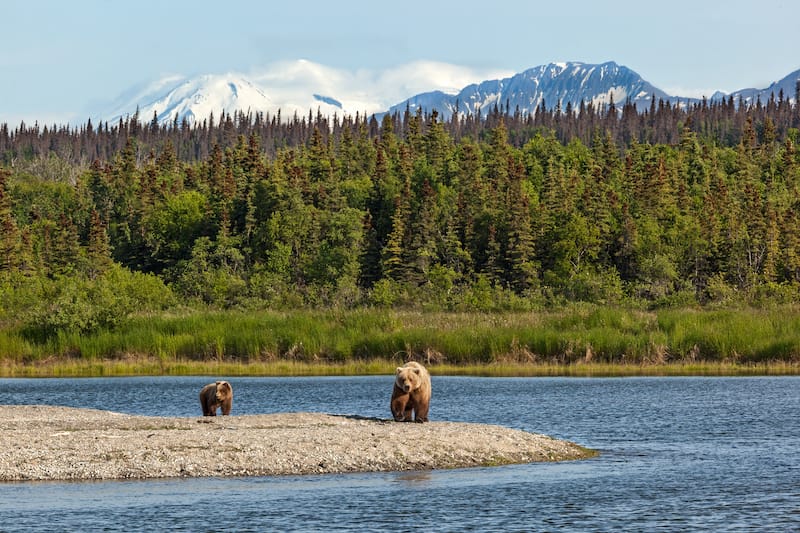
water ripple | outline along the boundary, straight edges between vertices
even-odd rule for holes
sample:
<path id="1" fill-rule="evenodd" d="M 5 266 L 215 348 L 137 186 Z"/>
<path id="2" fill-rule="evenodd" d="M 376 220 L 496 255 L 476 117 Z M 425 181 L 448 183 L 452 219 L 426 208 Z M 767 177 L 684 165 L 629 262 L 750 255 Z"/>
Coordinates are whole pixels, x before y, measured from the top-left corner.
<path id="1" fill-rule="evenodd" d="M 434 377 L 433 419 L 494 423 L 569 439 L 601 450 L 601 456 L 587 461 L 441 471 L 268 478 L 244 478 L 64 483 L 11 483 L 0 485 L 0 529 L 13 525 L 13 531 L 128 531 L 142 528 L 170 531 L 453 531 L 800 531 L 800 416 L 800 378 L 635 378 L 613 379 Z M 35 403 L 97 408 L 147 415 L 199 416 L 197 390 L 210 379 L 201 377 L 0 380 L 0 404 Z M 392 376 L 348 378 L 231 378 L 235 390 L 234 415 L 305 410 L 387 418 Z M 156 397 L 141 391 L 160 391 Z"/>

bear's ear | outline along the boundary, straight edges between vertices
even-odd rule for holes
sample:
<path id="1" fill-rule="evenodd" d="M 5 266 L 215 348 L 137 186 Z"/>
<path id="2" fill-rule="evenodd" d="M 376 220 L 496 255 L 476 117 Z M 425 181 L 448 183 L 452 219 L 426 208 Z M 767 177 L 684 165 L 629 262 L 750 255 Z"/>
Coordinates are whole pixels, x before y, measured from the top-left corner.
<path id="1" fill-rule="evenodd" d="M 401 367 L 397 367 L 396 369 L 396 373 L 398 373 L 398 375 L 401 371 L 402 373 L 403 368 Z"/>
<path id="2" fill-rule="evenodd" d="M 413 370 L 415 373 L 419 375 L 420 373 L 420 369 L 415 367 Z"/>
<path id="3" fill-rule="evenodd" d="M 221 381 L 217 381 L 214 383 L 218 386 L 222 383 Z"/>

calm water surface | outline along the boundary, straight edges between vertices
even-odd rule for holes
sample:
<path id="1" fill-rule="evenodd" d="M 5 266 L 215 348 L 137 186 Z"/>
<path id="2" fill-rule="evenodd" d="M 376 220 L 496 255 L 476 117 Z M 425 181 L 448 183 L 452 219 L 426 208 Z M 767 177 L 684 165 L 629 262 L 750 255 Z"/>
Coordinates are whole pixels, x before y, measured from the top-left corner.
<path id="1" fill-rule="evenodd" d="M 618 379 L 434 377 L 431 419 L 493 423 L 569 439 L 601 451 L 601 457 L 586 461 L 444 471 L 287 477 L 183 479 L 155 481 L 0 483 L 0 531 L 340 531 L 800 531 L 800 378 L 622 378 Z M 157 378 L 0 379 L 0 404 L 44 404 L 99 408 L 135 414 L 182 416 L 200 415 L 197 393 L 208 377 Z M 294 411 L 315 411 L 387 418 L 392 376 L 329 378 L 234 378 L 234 415 Z"/>

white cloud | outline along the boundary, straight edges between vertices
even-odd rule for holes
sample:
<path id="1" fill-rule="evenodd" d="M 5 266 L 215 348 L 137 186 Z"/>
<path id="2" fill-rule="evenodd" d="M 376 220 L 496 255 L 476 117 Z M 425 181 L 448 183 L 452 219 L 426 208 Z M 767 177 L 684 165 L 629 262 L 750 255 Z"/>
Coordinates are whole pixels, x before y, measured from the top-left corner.
<path id="1" fill-rule="evenodd" d="M 701 99 L 704 97 L 709 98 L 720 89 L 705 89 L 689 88 L 672 86 L 670 87 L 664 87 L 662 90 L 669 95 L 686 98 L 696 98 Z"/>
<path id="2" fill-rule="evenodd" d="M 380 70 L 363 69 L 353 70 L 333 68 L 306 60 L 275 62 L 250 73 L 249 77 L 259 84 L 275 101 L 289 101 L 292 95 L 303 96 L 312 92 L 337 99 L 343 104 L 344 109 L 351 111 L 381 112 L 406 99 L 422 92 L 439 90 L 454 94 L 467 85 L 489 79 L 503 78 L 513 75 L 512 71 L 493 69 L 477 69 L 433 61 L 418 61 Z"/>

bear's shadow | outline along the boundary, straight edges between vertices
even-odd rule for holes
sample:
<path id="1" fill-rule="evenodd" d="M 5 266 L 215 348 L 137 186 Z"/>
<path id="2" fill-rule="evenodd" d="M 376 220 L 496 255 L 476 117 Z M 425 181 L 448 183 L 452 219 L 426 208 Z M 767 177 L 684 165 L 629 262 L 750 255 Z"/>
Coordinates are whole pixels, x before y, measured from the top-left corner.
<path id="1" fill-rule="evenodd" d="M 373 417 L 359 415 L 349 414 L 332 414 L 331 412 L 330 416 L 345 418 L 353 420 L 366 421 L 370 421 L 374 422 L 385 423 L 394 422 L 394 420 L 385 418 Z"/>

